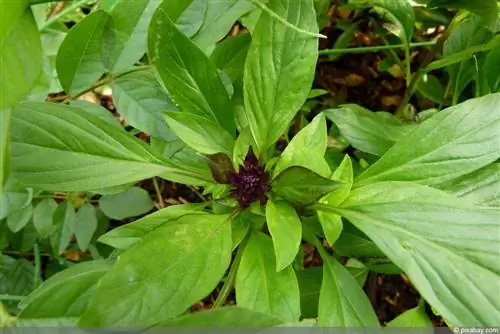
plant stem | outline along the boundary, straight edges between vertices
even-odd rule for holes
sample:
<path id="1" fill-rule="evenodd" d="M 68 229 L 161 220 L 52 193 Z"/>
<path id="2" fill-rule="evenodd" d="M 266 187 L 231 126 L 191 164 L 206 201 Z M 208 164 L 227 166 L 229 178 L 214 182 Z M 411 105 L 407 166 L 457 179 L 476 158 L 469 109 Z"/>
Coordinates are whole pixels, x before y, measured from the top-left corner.
<path id="1" fill-rule="evenodd" d="M 364 47 L 336 49 L 332 49 L 320 50 L 319 53 L 320 56 L 333 54 L 346 53 L 359 53 L 376 52 L 393 49 L 400 48 L 404 48 L 406 44 L 392 44 L 390 45 L 386 45 L 374 46 Z M 437 41 L 427 41 L 425 42 L 420 42 L 410 43 L 410 48 L 419 47 L 424 47 L 436 45 Z"/>
<path id="2" fill-rule="evenodd" d="M 5 294 L 1 294 L 0 296 L 0 300 L 9 301 L 20 301 L 24 299 L 25 297 L 26 296 L 21 296 Z"/>
<path id="3" fill-rule="evenodd" d="M 271 10 L 264 4 L 257 0 L 251 0 L 252 3 L 268 14 L 273 18 L 275 19 L 284 25 L 296 31 L 305 35 L 318 38 L 322 38 L 326 39 L 328 37 L 327 36 L 317 33 L 313 33 L 302 29 L 292 24 L 283 18 L 278 15 L 278 14 Z"/>
<path id="4" fill-rule="evenodd" d="M 152 67 L 149 65 L 144 65 L 142 66 L 138 66 L 115 75 L 114 76 L 110 75 L 96 83 L 96 84 L 82 92 L 74 96 L 70 97 L 69 96 L 61 103 L 66 103 L 79 97 L 100 87 L 106 85 L 123 76 L 131 73 L 150 69 Z"/>
<path id="5" fill-rule="evenodd" d="M 158 205 L 160 209 L 163 208 L 164 208 L 164 202 L 161 191 L 159 186 L 158 181 L 156 177 L 153 177 L 152 179 L 153 183 L 157 198 Z"/>
<path id="6" fill-rule="evenodd" d="M 233 289 L 237 271 L 239 267 L 243 253 L 245 247 L 248 241 L 250 235 L 247 231 L 247 234 L 239 246 L 234 260 L 231 265 L 230 270 L 221 290 L 213 305 L 213 309 L 223 306 L 227 299 L 232 289 Z"/>
<path id="7" fill-rule="evenodd" d="M 34 284 L 35 288 L 39 286 L 41 283 L 41 257 L 39 245 L 36 241 L 33 246 L 34 260 L 35 265 L 34 268 Z"/>
<path id="8" fill-rule="evenodd" d="M 40 28 L 40 32 L 46 29 L 55 22 L 57 21 L 71 12 L 82 6 L 86 4 L 90 0 L 80 0 L 78 1 L 73 2 L 67 7 L 66 7 L 60 12 L 53 16 L 49 18 L 44 22 Z M 45 1 L 43 2 L 47 2 L 49 1 Z"/>

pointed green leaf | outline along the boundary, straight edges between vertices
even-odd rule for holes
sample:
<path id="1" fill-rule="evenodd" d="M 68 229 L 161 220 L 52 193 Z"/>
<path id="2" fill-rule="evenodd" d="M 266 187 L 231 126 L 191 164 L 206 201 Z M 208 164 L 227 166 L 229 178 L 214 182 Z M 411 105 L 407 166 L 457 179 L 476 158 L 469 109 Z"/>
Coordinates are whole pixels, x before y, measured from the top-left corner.
<path id="1" fill-rule="evenodd" d="M 99 200 L 99 206 L 103 213 L 109 217 L 116 220 L 123 220 L 121 219 L 137 216 L 147 213 L 154 208 L 154 203 L 151 199 L 147 191 L 138 187 L 132 187 L 123 192 L 116 194 L 102 196 Z"/>
<path id="2" fill-rule="evenodd" d="M 416 127 L 414 125 L 404 124 L 397 117 L 385 112 L 372 112 L 357 105 L 351 105 L 347 104 L 335 109 L 330 109 L 325 112 L 326 116 L 336 124 L 342 136 L 346 138 L 353 147 L 364 152 L 378 156 L 382 155 L 400 139 Z"/>
<path id="3" fill-rule="evenodd" d="M 30 293 L 34 287 L 34 267 L 32 263 L 24 259 L 15 260 L 5 255 L 0 255 L 0 294 L 6 294 L 24 296 Z M 18 311 L 17 307 L 18 301 L 6 301 L 5 303 L 9 310 Z M 2 306 L 1 302 L 0 306 Z"/>
<path id="4" fill-rule="evenodd" d="M 314 75 L 314 70 L 318 54 L 318 42 L 316 38 L 308 36 L 282 24 L 267 13 L 262 13 L 252 36 L 252 41 L 246 60 L 244 74 L 244 96 L 245 112 L 253 136 L 257 145 L 256 149 L 261 153 L 273 144 L 287 129 L 291 121 L 306 99 L 308 95 Z M 314 8 L 312 0 L 297 1 L 293 0 L 270 0 L 267 6 L 278 15 L 299 28 L 312 33 L 318 32 Z"/>
<path id="5" fill-rule="evenodd" d="M 298 284 L 294 271 L 292 267 L 288 267 L 279 272 L 276 271 L 276 262 L 271 238 L 260 232 L 253 232 L 248 242 L 245 247 L 239 268 L 237 274 L 235 284 L 237 305 L 243 307 L 272 315 L 286 322 L 293 322 L 298 320 L 300 315 L 300 296 Z"/>
<path id="6" fill-rule="evenodd" d="M 53 214 L 57 207 L 57 202 L 51 198 L 45 199 L 36 205 L 33 214 L 33 224 L 41 238 L 45 238 L 49 237 L 52 231 L 53 227 Z"/>
<path id="7" fill-rule="evenodd" d="M 103 11 L 96 11 L 87 16 L 69 31 L 61 45 L 57 54 L 56 65 L 58 77 L 62 86 L 67 93 L 74 96 L 88 88 L 98 80 L 106 70 L 102 58 L 101 51 L 103 39 L 103 33 L 107 23 L 110 18 L 109 14 Z"/>
<path id="8" fill-rule="evenodd" d="M 497 284 L 500 276 L 500 270 L 498 266 L 500 234 L 499 229 L 500 214 L 498 210 L 490 208 L 478 208 L 471 206 L 468 202 L 447 194 L 442 191 L 416 184 L 405 182 L 381 182 L 353 190 L 341 208 L 334 208 L 333 211 L 345 217 L 371 238 L 393 263 L 404 271 L 421 294 L 447 321 L 458 326 L 493 326 L 500 315 L 500 301 L 491 294 L 491 286 Z"/>
<path id="9" fill-rule="evenodd" d="M 164 225 L 151 232 L 138 243 L 119 256 L 117 264 L 102 278 L 88 308 L 79 321 L 79 326 L 149 326 L 175 317 L 185 312 L 187 308 L 207 295 L 216 287 L 229 265 L 231 257 L 231 229 L 226 215 L 190 215 Z M 145 310 L 154 310 L 154 312 L 145 312 Z"/>
<path id="10" fill-rule="evenodd" d="M 86 203 L 80 208 L 76 214 L 74 232 L 77 243 L 81 251 L 87 251 L 89 245 L 98 226 L 98 223 L 96 215 L 96 211 L 93 205 Z"/>
<path id="11" fill-rule="evenodd" d="M 323 279 L 320 294 L 318 310 L 318 325 L 328 327 L 379 327 L 378 319 L 365 292 L 348 270 L 336 260 L 330 257 L 326 258 L 322 257 L 324 262 L 323 271 Z"/>
<path id="12" fill-rule="evenodd" d="M 238 34 L 238 35 L 227 38 L 217 45 L 210 57 L 210 60 L 215 64 L 217 68 L 222 70 L 226 73 L 233 83 L 243 75 L 244 65 L 251 40 L 250 34 Z"/>
<path id="13" fill-rule="evenodd" d="M 281 155 L 273 172 L 274 177 L 287 168 L 293 166 L 301 166 L 310 170 L 324 177 L 328 178 L 331 174 L 330 169 L 324 158 L 327 145 L 327 135 L 326 122 L 324 114 L 320 113 L 305 127 L 298 133 L 292 139 Z"/>
<path id="14" fill-rule="evenodd" d="M 432 8 L 438 7 L 447 8 L 452 8 L 465 9 L 482 17 L 487 25 L 491 28 L 495 28 L 495 22 L 498 18 L 498 9 L 497 0 L 477 0 L 473 2 L 466 0 L 431 0 L 427 3 L 427 7 Z"/>
<path id="15" fill-rule="evenodd" d="M 323 177 L 309 170 L 302 167 L 291 167 L 286 169 L 277 176 L 273 182 L 272 187 L 272 191 L 290 201 L 302 205 L 312 204 L 317 201 L 320 197 L 337 189 L 340 187 L 341 183 Z"/>
<path id="16" fill-rule="evenodd" d="M 26 226 L 31 219 L 32 217 L 33 211 L 33 207 L 30 203 L 29 205 L 23 208 L 19 211 L 17 211 L 13 213 L 7 217 L 7 224 L 11 231 L 15 233 L 19 232 L 20 230 Z"/>
<path id="17" fill-rule="evenodd" d="M 94 293 L 99 280 L 111 269 L 111 263 L 107 261 L 91 261 L 77 264 L 52 276 L 22 301 L 20 305 L 21 310 L 20 318 L 25 319 L 36 318 L 40 319 L 47 318 L 72 317 L 79 317 L 84 311 L 88 304 L 90 298 Z"/>
<path id="18" fill-rule="evenodd" d="M 432 328 L 433 325 L 426 312 L 424 303 L 422 298 L 421 301 L 417 307 L 410 309 L 406 311 L 387 323 L 386 327 L 401 328 L 405 327 L 416 328 Z"/>
<path id="19" fill-rule="evenodd" d="M 296 271 L 298 281 L 300 290 L 301 314 L 303 318 L 317 318 L 318 314 L 319 295 L 321 287 L 322 277 L 322 273 L 323 269 L 320 267 L 314 267 Z"/>
<path id="20" fill-rule="evenodd" d="M 13 174 L 25 184 L 48 190 L 61 191 L 80 191 L 101 189 L 131 183 L 157 175 L 166 176 L 170 179 L 185 183 L 197 183 L 196 178 L 211 180 L 210 174 L 202 176 L 194 172 L 184 171 L 175 164 L 160 158 L 150 150 L 146 144 L 122 130 L 82 110 L 64 105 L 45 103 L 21 103 L 15 110 L 12 122 L 12 156 Z"/>
<path id="21" fill-rule="evenodd" d="M 154 56 L 158 73 L 170 96 L 184 113 L 193 114 L 219 125 L 232 137 L 235 132 L 235 119 L 232 111 L 230 99 L 214 64 L 210 62 L 206 55 L 186 36 L 179 31 L 161 6 L 156 12 L 153 18 L 149 33 L 148 49 L 150 54 Z"/>
<path id="22" fill-rule="evenodd" d="M 273 240 L 274 252 L 276 256 L 276 271 L 280 271 L 289 266 L 297 256 L 302 238 L 302 227 L 300 219 L 292 206 L 283 201 L 274 202 L 271 198 L 267 203 L 266 208 L 266 213 L 267 225 Z"/>
<path id="23" fill-rule="evenodd" d="M 9 178 L 6 183 L 4 188 L 4 192 L 0 194 L 0 221 L 15 212 L 18 211 L 27 206 L 31 203 L 33 195 L 33 191 L 31 189 L 27 189 L 23 186 L 16 180 L 13 178 Z"/>
<path id="24" fill-rule="evenodd" d="M 399 141 L 386 152 L 383 157 L 361 174 L 355 181 L 354 188 L 379 181 L 412 181 L 427 185 L 433 185 L 451 180 L 472 172 L 491 163 L 500 157 L 497 134 L 500 130 L 500 94 L 493 94 L 484 97 L 473 99 L 441 111 L 420 125 L 407 136 Z"/>
<path id="25" fill-rule="evenodd" d="M 70 243 L 74 232 L 75 222 L 75 211 L 73 207 L 69 202 L 65 201 L 58 206 L 54 212 L 54 216 L 53 217 L 55 228 L 51 235 L 51 245 L 54 251 L 59 255 L 63 253 L 66 249 Z"/>

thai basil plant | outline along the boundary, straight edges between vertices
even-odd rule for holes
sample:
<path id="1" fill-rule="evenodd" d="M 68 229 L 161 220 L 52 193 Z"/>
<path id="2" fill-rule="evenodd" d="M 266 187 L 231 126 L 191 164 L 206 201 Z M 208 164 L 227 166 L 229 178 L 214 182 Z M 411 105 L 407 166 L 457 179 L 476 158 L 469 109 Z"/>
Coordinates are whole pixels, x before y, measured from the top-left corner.
<path id="1" fill-rule="evenodd" d="M 26 0 L 12 5 L 2 31 L 1 167 L 0 238 L 13 237 L 2 244 L 17 243 L 21 249 L 45 245 L 55 254 L 63 254 L 71 243 L 92 253 L 92 258 L 56 272 L 42 283 L 39 266 L 4 255 L 2 279 L 18 270 L 29 270 L 36 278 L 18 305 L 6 302 L 2 326 L 118 326 L 141 327 L 310 325 L 324 327 L 380 327 L 377 316 L 363 288 L 368 273 L 405 274 L 422 297 L 449 326 L 495 326 L 500 318 L 498 287 L 500 268 L 499 162 L 500 96 L 492 82 L 474 98 L 461 100 L 467 63 L 475 53 L 498 49 L 498 39 L 485 27 L 483 44 L 472 49 L 458 50 L 420 70 L 413 78 L 447 66 L 455 75 L 454 104 L 446 109 L 422 112 L 417 120 L 403 120 L 386 112 L 374 112 L 350 104 L 298 115 L 310 93 L 318 57 L 319 28 L 313 0 L 225 1 L 103 1 L 69 31 L 53 22 L 36 22 Z M 150 178 L 203 188 L 203 202 L 171 205 L 149 213 L 154 206 L 145 191 L 133 185 Z M 148 135 L 147 142 L 126 129 L 102 107 L 74 99 L 106 84 L 111 87 L 117 110 L 130 126 Z M 377 10 L 387 11 L 405 45 L 411 39 L 414 23 L 411 5 L 392 6 L 383 1 L 372 1 Z M 322 267 L 304 268 L 304 247 L 311 244 L 321 257 Z M 208 296 L 215 296 L 210 310 L 192 313 L 190 307 Z M 239 18 L 249 31 L 220 41 Z M 45 102 L 45 95 L 62 89 L 68 94 L 63 103 Z M 41 29 L 60 43 L 52 50 L 38 35 Z M 143 215 L 116 228 L 108 228 L 109 220 Z M 364 155 L 345 154 L 337 138 L 341 138 Z M 117 208 L 112 202 L 122 195 L 130 199 Z M 414 311 L 426 317 L 422 302 Z M 198 20 L 201 11 L 211 19 Z M 477 79 L 467 73 L 468 83 Z"/>

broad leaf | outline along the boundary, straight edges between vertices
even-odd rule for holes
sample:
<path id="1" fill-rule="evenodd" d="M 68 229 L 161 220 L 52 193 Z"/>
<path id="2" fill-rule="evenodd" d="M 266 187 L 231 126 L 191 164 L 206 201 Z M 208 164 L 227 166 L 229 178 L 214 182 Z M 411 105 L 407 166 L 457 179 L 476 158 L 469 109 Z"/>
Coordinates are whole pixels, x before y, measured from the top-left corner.
<path id="1" fill-rule="evenodd" d="M 123 225 L 108 232 L 100 237 L 99 241 L 121 250 L 124 250 L 129 248 L 138 242 L 149 233 L 165 224 L 177 219 L 188 214 L 193 214 L 200 215 L 204 205 L 202 204 L 186 204 L 184 205 L 175 205 L 164 208 L 145 217 L 128 224 Z"/>
<path id="2" fill-rule="evenodd" d="M 171 319 L 185 312 L 187 308 L 210 293 L 215 287 L 226 271 L 231 259 L 231 229 L 226 216 L 206 215 L 191 215 L 157 228 L 128 250 L 120 255 L 116 265 L 102 278 L 89 306 L 79 322 L 80 326 L 147 326 Z M 145 312 L 145 310 L 156 310 L 153 312 Z"/>
<path id="3" fill-rule="evenodd" d="M 353 168 L 351 159 L 346 155 L 342 162 L 332 176 L 332 180 L 338 181 L 343 183 L 339 188 L 339 189 L 323 197 L 319 202 L 335 206 L 343 202 L 349 194 L 353 183 Z M 341 233 L 343 228 L 342 218 L 338 215 L 331 213 L 317 212 L 318 217 L 323 229 L 326 238 L 330 245 L 334 245 Z"/>
<path id="4" fill-rule="evenodd" d="M 232 113 L 231 102 L 215 66 L 199 48 L 188 38 L 178 30 L 165 11 L 160 7 L 156 12 L 153 18 L 149 33 L 149 40 L 148 44 L 149 52 L 154 58 L 159 76 L 171 97 L 184 113 L 193 114 L 218 124 L 232 136 L 235 134 L 235 121 Z"/>
<path id="5" fill-rule="evenodd" d="M 14 213 L 22 209 L 30 204 L 32 200 L 33 194 L 32 189 L 27 189 L 23 186 L 16 180 L 10 177 L 4 187 L 4 192 L 0 194 L 0 221 L 13 213 Z"/>
<path id="6" fill-rule="evenodd" d="M 11 231 L 15 233 L 19 232 L 20 230 L 26 226 L 31 219 L 32 217 L 33 211 L 33 207 L 30 203 L 29 205 L 20 210 L 13 213 L 7 217 L 7 224 Z"/>
<path id="7" fill-rule="evenodd" d="M 381 156 L 396 142 L 416 127 L 414 125 L 404 124 L 394 116 L 385 112 L 373 112 L 356 105 L 344 105 L 336 109 L 331 109 L 325 112 L 327 117 L 335 123 L 340 131 L 341 135 L 346 138 L 353 147 L 361 151 L 372 154 L 377 156 Z"/>
<path id="8" fill-rule="evenodd" d="M 52 276 L 20 303 L 21 310 L 20 319 L 40 318 L 79 317 L 83 313 L 88 304 L 90 298 L 94 293 L 99 280 L 110 270 L 112 264 L 107 261 L 102 260 L 79 263 Z"/>
<path id="9" fill-rule="evenodd" d="M 320 293 L 323 271 L 322 267 L 314 267 L 296 271 L 298 281 L 300 290 L 301 314 L 303 318 L 317 318 L 318 314 L 319 295 Z"/>
<path id="10" fill-rule="evenodd" d="M 405 327 L 414 328 L 432 328 L 433 325 L 427 314 L 425 309 L 425 305 L 422 298 L 420 302 L 417 307 L 410 309 L 401 314 L 394 319 L 387 323 L 387 327 L 401 328 Z"/>
<path id="11" fill-rule="evenodd" d="M 0 294 L 6 294 L 24 296 L 30 293 L 34 287 L 34 267 L 29 261 L 22 259 L 15 260 L 5 255 L 0 255 Z M 7 302 L 6 306 L 13 311 L 17 311 L 16 302 Z"/>
<path id="12" fill-rule="evenodd" d="M 297 256 L 302 238 L 302 228 L 300 219 L 295 210 L 292 206 L 285 202 L 281 201 L 274 202 L 273 200 L 268 200 L 266 207 L 266 213 L 267 225 L 273 239 L 274 251 L 276 258 L 276 270 L 280 271 L 289 266 Z"/>
<path id="13" fill-rule="evenodd" d="M 496 75 L 500 72 L 500 44 L 490 51 L 486 57 L 484 65 L 484 72 L 486 76 L 486 80 L 487 80 L 490 92 L 494 93 L 500 91 L 500 76 Z"/>
<path id="14" fill-rule="evenodd" d="M 324 262 L 323 269 L 323 279 L 321 287 L 318 310 L 318 325 L 328 327 L 379 327 L 379 323 L 376 315 L 367 296 L 351 273 L 336 260 L 330 257 L 326 257 L 322 256 Z"/>
<path id="15" fill-rule="evenodd" d="M 110 19 L 105 27 L 104 32 L 102 54 L 104 63 L 107 70 L 115 73 L 121 71 L 126 70 L 142 57 L 146 51 L 147 41 L 147 30 L 155 10 L 161 1 L 153 0 L 137 0 L 133 1 L 125 0 L 118 0 L 114 7 L 110 11 Z"/>
<path id="16" fill-rule="evenodd" d="M 287 129 L 291 121 L 308 96 L 313 78 L 318 52 L 318 43 L 317 39 L 303 34 L 284 25 L 268 14 L 263 12 L 252 35 L 252 41 L 246 60 L 244 74 L 244 95 L 245 113 L 253 136 L 257 145 L 256 149 L 261 153 L 272 145 Z M 268 5 L 269 9 L 289 22 L 301 29 L 314 33 L 318 31 L 312 0 L 297 1 L 293 0 L 271 0 Z"/>
<path id="17" fill-rule="evenodd" d="M 189 314 L 170 321 L 159 324 L 159 327 L 170 327 L 187 328 L 200 327 L 207 328 L 214 327 L 218 328 L 231 327 L 233 328 L 238 327 L 256 328 L 261 327 L 272 327 L 283 323 L 284 322 L 268 314 L 254 311 L 236 306 L 227 307 Z M 158 329 L 154 329 L 150 332 L 154 332 Z M 147 330 L 144 334 L 148 333 Z"/>
<path id="18" fill-rule="evenodd" d="M 500 163 L 494 163 L 478 170 L 473 173 L 465 175 L 457 179 L 453 180 L 437 185 L 436 187 L 454 195 L 468 200 L 472 203 L 485 206 L 500 206 Z"/>
<path id="19" fill-rule="evenodd" d="M 168 112 L 165 116 L 166 121 L 170 128 L 182 141 L 195 150 L 201 153 L 208 154 L 224 153 L 228 155 L 232 154 L 234 143 L 234 139 L 217 123 L 200 116 L 182 112 Z"/>
<path id="20" fill-rule="evenodd" d="M 55 227 L 51 235 L 51 245 L 54 251 L 59 255 L 63 253 L 66 249 L 70 243 L 73 236 L 75 225 L 76 219 L 75 215 L 75 211 L 73 207 L 69 202 L 65 201 L 58 206 L 54 212 L 53 219 Z"/>
<path id="21" fill-rule="evenodd" d="M 412 181 L 427 185 L 433 185 L 457 178 L 481 168 L 498 159 L 500 155 L 497 135 L 500 131 L 500 94 L 493 94 L 484 97 L 470 100 L 442 111 L 432 117 L 421 124 L 407 136 L 403 138 L 388 150 L 381 159 L 371 166 L 357 178 L 354 186 L 357 187 L 379 181 Z"/>
<path id="22" fill-rule="evenodd" d="M 98 226 L 98 222 L 95 209 L 93 205 L 86 203 L 78 210 L 76 214 L 75 221 L 74 232 L 77 243 L 81 251 L 87 251 L 89 245 Z"/>
<path id="23" fill-rule="evenodd" d="M 57 202 L 51 198 L 45 199 L 36 205 L 33 214 L 33 224 L 41 238 L 48 238 L 52 232 L 53 226 L 53 214 L 57 207 Z"/>
<path id="24" fill-rule="evenodd" d="M 271 238 L 260 232 L 253 232 L 248 242 L 245 247 L 239 268 L 237 274 L 235 284 L 237 305 L 243 307 L 272 315 L 286 322 L 293 322 L 298 320 L 300 316 L 300 294 L 297 280 L 293 268 L 288 267 L 278 273 L 276 270 L 276 262 Z"/>
<path id="25" fill-rule="evenodd" d="M 436 103 L 443 104 L 443 105 L 447 103 L 445 97 L 446 93 L 446 89 L 439 79 L 435 76 L 431 74 L 423 74 L 416 87 L 417 91 L 430 100 Z"/>
<path id="26" fill-rule="evenodd" d="M 39 103 L 21 103 L 15 110 L 12 125 L 12 157 L 13 173 L 25 184 L 48 190 L 63 191 L 72 191 L 95 190 L 134 182 L 160 174 L 176 182 L 197 183 L 192 177 L 210 180 L 210 175 L 200 175 L 182 170 L 176 165 L 158 157 L 141 141 L 102 120 L 79 109 L 59 104 Z"/>
<path id="27" fill-rule="evenodd" d="M 300 205 L 305 205 L 314 203 L 322 196 L 339 188 L 340 183 L 323 177 L 309 170 L 302 167 L 291 167 L 286 169 L 277 176 L 273 182 L 272 187 L 272 191 L 290 201 Z"/>
<path id="28" fill-rule="evenodd" d="M 491 287 L 497 284 L 500 274 L 498 265 L 500 236 L 499 227 L 500 215 L 498 210 L 473 207 L 467 202 L 435 189 L 407 182 L 382 182 L 355 189 L 341 206 L 331 210 L 345 217 L 370 237 L 392 262 L 404 271 L 421 294 L 447 321 L 458 326 L 493 326 L 500 316 L 500 300 L 491 293 Z"/>
<path id="29" fill-rule="evenodd" d="M 154 203 L 151 199 L 147 191 L 138 187 L 132 187 L 123 192 L 116 194 L 102 196 L 99 200 L 99 206 L 103 213 L 109 217 L 116 220 L 123 220 L 121 219 L 137 216 L 147 213 L 154 208 Z"/>
<path id="30" fill-rule="evenodd" d="M 497 0 L 477 0 L 473 2 L 466 0 L 432 0 L 427 3 L 427 7 L 432 8 L 436 7 L 451 8 L 465 9 L 482 17 L 487 25 L 491 28 L 495 28 L 495 22 L 498 16 Z"/>
<path id="31" fill-rule="evenodd" d="M 42 69 L 42 51 L 39 32 L 29 6 L 29 1 L 25 0 L 19 0 L 15 1 L 4 1 L 0 2 L 0 11 L 2 15 L 0 22 L 0 80 L 1 86 L 0 113 L 4 112 L 4 109 L 9 108 L 26 95 L 36 82 Z"/>
<path id="32" fill-rule="evenodd" d="M 282 153 L 273 172 L 274 177 L 287 168 L 294 166 L 301 166 L 310 170 L 326 178 L 330 177 L 330 169 L 324 157 L 327 145 L 327 133 L 325 115 L 322 113 L 317 116 L 305 127 L 297 134 L 293 138 Z"/>
<path id="33" fill-rule="evenodd" d="M 114 126 L 121 128 L 122 126 L 117 118 L 113 114 L 113 113 L 98 104 L 83 100 L 73 100 L 68 104 L 71 106 L 87 112 Z"/>
<path id="34" fill-rule="evenodd" d="M 129 125 L 152 136 L 168 141 L 175 139 L 175 136 L 168 127 L 164 118 L 164 112 L 178 110 L 161 87 L 152 71 L 135 72 L 122 76 L 115 81 L 113 87 L 113 100 L 116 105 L 118 113 L 124 117 Z"/>
<path id="35" fill-rule="evenodd" d="M 102 59 L 101 52 L 104 30 L 110 18 L 109 14 L 103 11 L 96 11 L 87 16 L 71 29 L 64 40 L 57 54 L 56 66 L 59 79 L 62 86 L 68 94 L 75 95 L 82 92 L 96 82 L 106 70 Z"/>
<path id="36" fill-rule="evenodd" d="M 251 40 L 251 36 L 248 34 L 240 34 L 235 36 L 229 37 L 217 45 L 210 58 L 211 61 L 215 64 L 218 69 L 223 70 L 226 75 L 234 82 L 243 76 L 244 65 Z"/>

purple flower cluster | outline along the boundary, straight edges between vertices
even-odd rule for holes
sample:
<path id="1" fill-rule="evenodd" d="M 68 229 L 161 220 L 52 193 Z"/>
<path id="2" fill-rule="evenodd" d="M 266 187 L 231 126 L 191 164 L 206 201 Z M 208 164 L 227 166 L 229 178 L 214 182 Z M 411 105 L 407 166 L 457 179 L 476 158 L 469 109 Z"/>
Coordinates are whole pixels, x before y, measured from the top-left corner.
<path id="1" fill-rule="evenodd" d="M 250 148 L 244 160 L 243 165 L 240 165 L 239 172 L 228 171 L 228 177 L 233 187 L 230 192 L 230 195 L 237 200 L 242 208 L 248 208 L 254 201 L 259 200 L 261 204 L 265 204 L 267 201 L 266 193 L 270 191 L 270 187 L 269 182 L 270 178 L 269 174 L 259 162 L 252 149 Z"/>

